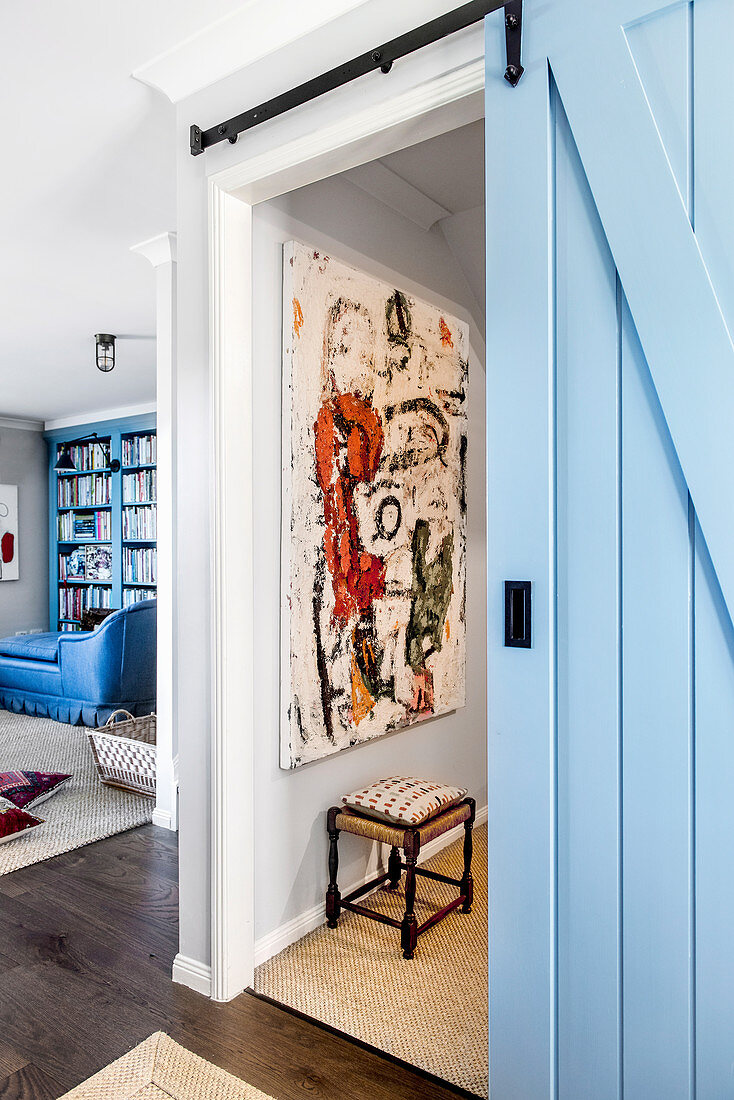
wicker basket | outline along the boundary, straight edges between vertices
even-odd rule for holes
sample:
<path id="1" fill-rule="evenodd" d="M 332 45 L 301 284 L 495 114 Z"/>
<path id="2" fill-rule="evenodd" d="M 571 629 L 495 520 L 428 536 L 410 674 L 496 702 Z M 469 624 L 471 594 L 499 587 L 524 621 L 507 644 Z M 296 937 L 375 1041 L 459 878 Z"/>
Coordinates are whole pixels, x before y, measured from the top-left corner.
<path id="1" fill-rule="evenodd" d="M 155 713 L 136 719 L 126 710 L 117 710 L 110 717 L 106 725 L 88 733 L 89 740 L 97 771 L 103 784 L 150 797 L 156 797 L 156 717 Z M 115 722 L 118 715 L 126 716 L 124 720 Z"/>

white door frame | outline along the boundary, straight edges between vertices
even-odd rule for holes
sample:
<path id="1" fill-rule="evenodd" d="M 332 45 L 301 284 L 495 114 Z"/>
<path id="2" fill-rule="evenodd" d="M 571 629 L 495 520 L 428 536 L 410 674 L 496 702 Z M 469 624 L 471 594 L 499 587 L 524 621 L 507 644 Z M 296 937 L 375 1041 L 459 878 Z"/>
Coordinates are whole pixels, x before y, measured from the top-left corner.
<path id="1" fill-rule="evenodd" d="M 212 706 L 211 997 L 227 1001 L 252 984 L 254 973 L 254 873 L 253 762 L 255 734 L 253 716 L 253 654 L 256 646 L 253 606 L 253 465 L 251 449 L 253 356 L 252 351 L 252 206 L 483 117 L 485 66 L 483 55 L 379 104 L 354 112 L 332 124 L 209 177 L 209 206 L 210 363 L 214 486 L 212 505 Z M 272 738 L 277 731 L 267 730 L 260 734 Z"/>
<path id="2" fill-rule="evenodd" d="M 178 826 L 178 798 L 176 734 L 177 722 L 177 668 L 176 635 L 177 581 L 174 495 L 176 480 L 177 399 L 176 358 L 177 321 L 177 238 L 175 233 L 165 232 L 131 247 L 131 251 L 144 257 L 155 268 L 156 288 L 156 399 L 158 504 L 157 509 L 157 756 L 156 804 L 153 814 L 153 823 L 176 833 Z"/>

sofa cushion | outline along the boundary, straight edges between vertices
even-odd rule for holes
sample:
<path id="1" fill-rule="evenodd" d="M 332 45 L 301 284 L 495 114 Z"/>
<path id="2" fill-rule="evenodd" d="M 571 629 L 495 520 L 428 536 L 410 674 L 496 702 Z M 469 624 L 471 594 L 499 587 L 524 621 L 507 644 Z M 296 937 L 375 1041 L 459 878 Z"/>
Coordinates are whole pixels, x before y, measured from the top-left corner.
<path id="1" fill-rule="evenodd" d="M 342 802 L 351 809 L 378 820 L 410 827 L 419 825 L 459 802 L 467 795 L 467 789 L 414 778 L 390 777 L 343 797 Z"/>
<path id="2" fill-rule="evenodd" d="M 0 639 L 0 656 L 15 657 L 27 660 L 36 660 L 50 662 L 57 662 L 60 633 L 43 633 L 17 636 Z"/>
<path id="3" fill-rule="evenodd" d="M 40 694 L 53 695 L 61 695 L 63 691 L 60 664 L 49 661 L 30 660 L 0 655 L 0 689 L 23 690 Z"/>

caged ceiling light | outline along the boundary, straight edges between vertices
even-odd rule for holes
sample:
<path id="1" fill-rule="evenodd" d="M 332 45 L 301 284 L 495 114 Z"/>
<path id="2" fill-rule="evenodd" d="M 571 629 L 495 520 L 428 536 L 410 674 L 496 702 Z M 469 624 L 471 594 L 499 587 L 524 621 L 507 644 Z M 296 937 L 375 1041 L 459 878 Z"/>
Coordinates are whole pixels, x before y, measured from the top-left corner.
<path id="1" fill-rule="evenodd" d="M 100 333 L 95 335 L 96 347 L 96 364 L 98 369 L 104 373 L 108 373 L 112 371 L 115 365 L 115 336 L 110 334 Z"/>

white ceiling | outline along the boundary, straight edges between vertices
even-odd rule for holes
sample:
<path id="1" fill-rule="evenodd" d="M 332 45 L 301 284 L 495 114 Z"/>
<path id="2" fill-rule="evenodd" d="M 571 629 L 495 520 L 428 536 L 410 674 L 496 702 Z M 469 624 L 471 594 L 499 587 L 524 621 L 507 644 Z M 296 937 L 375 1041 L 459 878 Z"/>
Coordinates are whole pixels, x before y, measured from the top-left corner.
<path id="1" fill-rule="evenodd" d="M 243 0 L 60 0 L 1 0 L 0 21 L 3 61 L 0 71 L 0 123 L 5 142 L 0 187 L 2 246 L 0 253 L 0 416 L 52 419 L 152 401 L 155 397 L 154 271 L 146 261 L 128 251 L 132 245 L 175 227 L 175 181 L 172 106 L 162 95 L 130 78 L 133 69 L 241 5 Z M 99 331 L 137 338 L 119 340 L 116 371 L 104 376 L 94 366 L 94 334 Z"/>
<path id="2" fill-rule="evenodd" d="M 475 315 L 484 318 L 485 280 L 486 272 L 484 218 L 485 164 L 484 123 L 483 119 L 344 173 L 344 177 L 356 186 L 379 200 L 426 231 L 440 231 L 462 270 L 474 299 Z"/>
<path id="3" fill-rule="evenodd" d="M 175 230 L 174 107 L 163 95 L 133 79 L 129 74 L 211 24 L 255 3 L 251 0 L 49 0 L 1 0 L 0 21 L 3 61 L 0 71 L 0 124 L 6 141 L 0 185 L 2 248 L 0 255 L 0 416 L 48 420 L 95 415 L 98 411 L 144 404 L 155 400 L 154 271 L 131 247 L 161 232 Z M 475 209 L 484 202 L 482 121 L 383 159 L 393 178 L 426 195 L 427 223 L 431 222 L 433 202 L 439 217 Z M 105 376 L 94 367 L 94 332 L 112 332 L 118 336 L 117 367 Z"/>
<path id="4" fill-rule="evenodd" d="M 484 139 L 484 119 L 475 122 L 382 158 L 381 163 L 402 179 L 452 214 L 460 213 L 482 206 L 484 202 L 484 180 L 485 162 Z"/>

